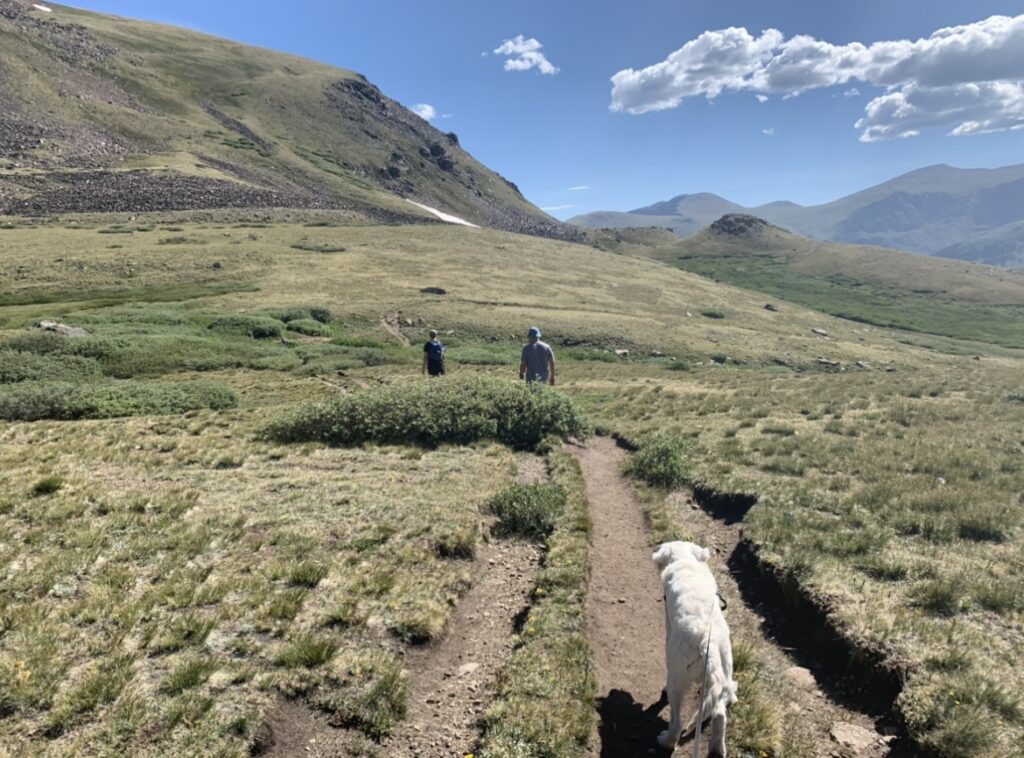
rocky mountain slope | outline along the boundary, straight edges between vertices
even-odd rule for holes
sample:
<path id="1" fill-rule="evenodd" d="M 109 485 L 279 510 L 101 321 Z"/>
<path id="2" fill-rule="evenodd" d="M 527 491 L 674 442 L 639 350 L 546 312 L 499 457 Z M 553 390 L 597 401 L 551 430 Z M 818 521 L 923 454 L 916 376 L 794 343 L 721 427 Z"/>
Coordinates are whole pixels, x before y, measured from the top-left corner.
<path id="1" fill-rule="evenodd" d="M 34 215 L 83 211 L 151 211 L 258 206 L 349 209 L 377 221 L 422 220 L 425 213 L 404 199 L 416 201 L 487 227 L 571 239 L 579 234 L 528 203 L 513 183 L 484 167 L 462 148 L 456 134 L 441 132 L 387 96 L 361 75 L 290 55 L 254 48 L 178 28 L 101 15 L 60 6 L 39 6 L 24 0 L 0 0 L 0 214 Z"/>
<path id="2" fill-rule="evenodd" d="M 625 213 L 600 212 L 574 217 L 568 221 L 586 228 L 620 228 L 634 226 L 657 226 L 670 228 L 681 237 L 693 234 L 720 216 L 729 213 L 749 213 L 803 235 L 831 241 L 873 245 L 1007 266 L 1020 266 L 1024 255 L 1024 240 L 1009 225 L 1024 221 L 1024 164 L 994 169 L 960 169 L 942 165 L 925 168 L 826 204 L 806 207 L 789 202 L 776 202 L 748 209 L 709 193 L 676 196 L 670 200 Z"/>

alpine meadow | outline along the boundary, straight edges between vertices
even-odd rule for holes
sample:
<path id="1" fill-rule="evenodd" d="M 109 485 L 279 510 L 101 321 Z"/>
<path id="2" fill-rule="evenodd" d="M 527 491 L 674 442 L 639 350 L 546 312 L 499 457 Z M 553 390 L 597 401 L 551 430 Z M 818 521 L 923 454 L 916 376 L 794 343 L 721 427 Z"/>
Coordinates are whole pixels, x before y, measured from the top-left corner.
<path id="1" fill-rule="evenodd" d="M 24 0 L 0 0 L 0 756 L 393 756 L 503 758 L 669 755 L 654 741 L 666 722 L 662 588 L 651 555 L 663 541 L 684 540 L 707 546 L 732 636 L 737 702 L 729 709 L 728 754 L 742 758 L 1024 756 L 1024 272 L 962 260 L 810 238 L 733 208 L 679 237 L 659 221 L 583 226 L 561 222 L 529 201 L 514 182 L 473 159 L 454 132 L 443 132 L 352 71 L 179 28 Z M 517 381 L 527 328 L 538 324 L 557 358 L 554 387 Z M 432 328 L 444 344 L 445 375 L 425 377 L 424 342 Z"/>

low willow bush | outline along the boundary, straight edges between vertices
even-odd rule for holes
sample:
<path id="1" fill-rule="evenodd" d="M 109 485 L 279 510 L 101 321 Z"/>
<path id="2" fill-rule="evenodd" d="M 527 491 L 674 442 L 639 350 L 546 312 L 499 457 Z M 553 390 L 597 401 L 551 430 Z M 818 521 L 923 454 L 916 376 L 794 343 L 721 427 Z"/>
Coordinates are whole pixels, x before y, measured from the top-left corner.
<path id="1" fill-rule="evenodd" d="M 264 317 L 237 315 L 217 318 L 209 324 L 208 328 L 213 331 L 228 334 L 240 334 L 248 336 L 254 339 L 266 339 L 279 338 L 282 334 L 284 327 L 282 322 L 272 318 Z"/>
<path id="2" fill-rule="evenodd" d="M 545 537 L 551 533 L 558 518 L 565 509 L 566 497 L 564 490 L 558 484 L 542 483 L 540 484 L 514 484 L 496 495 L 488 502 L 488 509 L 500 519 L 495 532 L 502 535 L 516 535 L 534 539 Z"/>
<path id="3" fill-rule="evenodd" d="M 490 378 L 477 378 L 468 380 L 430 380 L 386 386 L 306 406 L 270 424 L 265 430 L 265 437 L 280 442 L 321 442 L 333 445 L 357 445 L 367 442 L 395 444 L 413 444 L 432 447 L 442 444 L 465 444 L 484 439 L 494 439 L 517 449 L 533 449 L 548 435 L 585 437 L 588 430 L 586 421 L 567 396 L 546 387 Z"/>
<path id="4" fill-rule="evenodd" d="M 239 399 L 232 389 L 222 384 L 208 381 L 158 382 L 149 383 L 128 381 L 71 384 L 66 382 L 27 382 L 0 386 L 0 419 L 15 421 L 97 419 L 142 415 L 167 415 L 202 409 L 220 410 L 235 407 Z"/>
<path id="5" fill-rule="evenodd" d="M 98 379 L 102 373 L 100 364 L 94 359 L 78 356 L 65 356 L 6 350 L 0 350 L 0 384 L 28 381 L 53 380 L 76 381 Z"/>
<path id="6" fill-rule="evenodd" d="M 657 487 L 672 489 L 682 486 L 689 480 L 690 472 L 687 454 L 690 445 L 684 437 L 676 433 L 662 431 L 651 434 L 642 441 L 638 450 L 627 462 L 626 471 L 629 475 Z"/>

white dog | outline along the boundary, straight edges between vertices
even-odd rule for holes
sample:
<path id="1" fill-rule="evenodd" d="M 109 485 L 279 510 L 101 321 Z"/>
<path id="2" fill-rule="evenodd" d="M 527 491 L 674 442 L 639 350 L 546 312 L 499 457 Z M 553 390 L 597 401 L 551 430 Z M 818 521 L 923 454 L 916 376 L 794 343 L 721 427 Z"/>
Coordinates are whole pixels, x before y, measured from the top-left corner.
<path id="1" fill-rule="evenodd" d="M 659 735 L 658 742 L 663 748 L 674 749 L 682 733 L 681 710 L 684 698 L 692 685 L 701 686 L 701 679 L 705 678 L 703 702 L 687 729 L 711 717 L 710 753 L 726 756 L 725 733 L 727 707 L 736 701 L 737 684 L 733 679 L 733 667 L 729 628 L 720 608 L 717 584 L 707 564 L 710 551 L 694 543 L 678 541 L 662 544 L 652 558 L 660 569 L 665 592 L 667 681 L 666 692 L 671 710 L 669 727 Z M 707 650 L 706 677 L 704 658 Z"/>

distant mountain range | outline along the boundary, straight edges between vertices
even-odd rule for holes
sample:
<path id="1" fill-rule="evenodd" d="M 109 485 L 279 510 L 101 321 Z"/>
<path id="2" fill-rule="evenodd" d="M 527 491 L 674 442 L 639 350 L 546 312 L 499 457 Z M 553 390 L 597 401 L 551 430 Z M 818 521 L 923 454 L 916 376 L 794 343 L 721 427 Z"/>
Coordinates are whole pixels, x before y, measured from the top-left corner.
<path id="1" fill-rule="evenodd" d="M 824 240 L 886 247 L 1007 267 L 1024 268 L 1024 163 L 995 169 L 960 169 L 945 165 L 929 166 L 826 204 L 805 207 L 791 202 L 775 202 L 749 209 L 710 193 L 686 194 L 628 212 L 596 212 L 570 218 L 568 222 L 586 228 L 667 227 L 683 238 L 695 233 L 727 213 L 747 213 L 799 234 Z"/>
<path id="2" fill-rule="evenodd" d="M 92 13 L 59 5 L 43 6 L 28 0 L 0 0 L 0 215 L 44 215 L 80 212 L 125 212 L 254 207 L 339 209 L 377 223 L 420 221 L 434 217 L 406 200 L 412 200 L 485 227 L 571 239 L 583 237 L 577 228 L 560 223 L 528 202 L 515 185 L 472 158 L 454 133 L 444 133 L 387 96 L 359 74 L 294 56 L 244 45 L 179 28 Z"/>

